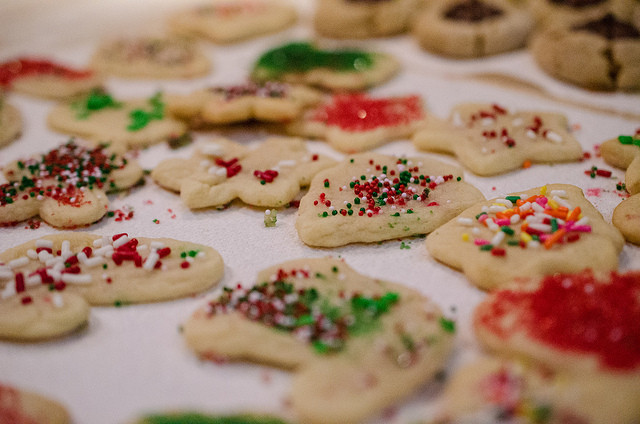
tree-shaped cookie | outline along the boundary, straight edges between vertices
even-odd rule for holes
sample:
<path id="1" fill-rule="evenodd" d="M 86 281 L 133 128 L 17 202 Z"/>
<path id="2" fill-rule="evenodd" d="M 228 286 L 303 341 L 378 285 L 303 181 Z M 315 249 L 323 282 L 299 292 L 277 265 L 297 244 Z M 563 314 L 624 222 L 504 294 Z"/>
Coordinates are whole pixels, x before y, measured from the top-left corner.
<path id="1" fill-rule="evenodd" d="M 335 91 L 361 91 L 385 82 L 397 73 L 400 66 L 396 59 L 385 53 L 371 52 L 355 49 L 346 49 L 328 50 L 319 48 L 308 42 L 293 42 L 272 49 L 261 55 L 255 63 L 251 76 L 256 81 L 280 80 L 285 82 L 311 85 Z"/>
<path id="2" fill-rule="evenodd" d="M 56 227 L 74 227 L 92 224 L 104 216 L 109 204 L 106 193 L 129 188 L 141 180 L 143 171 L 136 161 L 113 153 L 101 147 L 91 149 L 71 141 L 40 156 L 13 162 L 3 168 L 4 177 L 10 182 L 0 185 L 0 224 L 13 224 L 39 215 L 45 222 Z"/>
<path id="3" fill-rule="evenodd" d="M 10 424 L 71 424 L 71 418 L 65 407 L 53 400 L 36 393 L 28 391 L 12 386 L 0 383 L 0 422 Z"/>
<path id="4" fill-rule="evenodd" d="M 64 133 L 85 138 L 97 144 L 108 144 L 111 150 L 118 152 L 123 152 L 130 149 L 143 147 L 185 134 L 187 129 L 185 124 L 165 115 L 165 104 L 161 93 L 157 93 L 147 99 L 120 101 L 115 99 L 110 95 L 102 91 L 94 91 L 85 96 L 68 104 L 61 104 L 53 108 L 47 118 L 48 125 L 54 130 Z"/>
<path id="5" fill-rule="evenodd" d="M 234 123 L 253 120 L 269 122 L 288 122 L 300 116 L 305 108 L 320 102 L 323 98 L 322 93 L 314 89 L 299 85 L 294 85 L 273 81 L 268 81 L 262 83 L 248 82 L 243 84 L 227 86 L 219 86 L 203 89 L 184 95 L 173 95 L 167 96 L 167 109 L 169 113 L 194 125 L 210 124 L 217 125 Z"/>
<path id="6" fill-rule="evenodd" d="M 125 233 L 107 236 L 76 232 L 62 232 L 25 243 L 0 254 L 0 339 L 31 341 L 62 336 L 84 325 L 89 317 L 89 305 L 105 305 L 118 306 L 123 304 L 162 301 L 195 294 L 211 287 L 222 277 L 223 263 L 217 251 L 204 245 L 164 238 L 152 239 L 131 237 Z"/>
<path id="7" fill-rule="evenodd" d="M 0 90 L 0 147 L 1 147 L 9 143 L 18 137 L 22 130 L 22 118 L 19 110 L 10 104 L 7 103 L 3 94 Z"/>
<path id="8" fill-rule="evenodd" d="M 577 161 L 582 158 L 582 147 L 569 131 L 566 117 L 560 114 L 547 112 L 526 111 L 512 112 L 497 104 L 480 104 L 470 103 L 456 106 L 452 111 L 448 121 L 442 121 L 432 116 L 428 116 L 425 126 L 414 134 L 413 140 L 416 147 L 424 150 L 454 154 L 461 163 L 475 174 L 486 176 L 494 175 L 514 170 L 532 163 L 547 163 Z"/>
<path id="9" fill-rule="evenodd" d="M 445 364 L 452 345 L 453 325 L 442 314 L 437 306 L 419 293 L 404 286 L 361 275 L 339 260 L 324 258 L 293 260 L 259 272 L 255 285 L 225 288 L 222 293 L 198 310 L 184 325 L 184 335 L 188 345 L 201 357 L 234 360 L 247 360 L 289 369 L 294 372 L 291 395 L 293 409 L 302 423 L 335 423 L 358 422 L 381 411 L 411 393 L 434 376 Z"/>
<path id="10" fill-rule="evenodd" d="M 374 98 L 362 93 L 336 94 L 327 101 L 320 105 L 307 111 L 299 120 L 287 125 L 287 131 L 292 134 L 309 137 L 326 139 L 332 147 L 344 152 L 359 152 L 371 149 L 389 141 L 411 137 L 416 130 L 421 126 L 425 115 L 420 97 L 415 95 L 402 97 Z"/>
<path id="11" fill-rule="evenodd" d="M 191 209 L 225 205 L 237 198 L 250 205 L 268 207 L 278 207 L 286 205 L 299 194 L 301 187 L 308 186 L 313 176 L 322 169 L 332 165 L 334 161 L 326 156 L 310 153 L 301 139 L 281 137 L 275 137 L 266 140 L 257 148 L 247 151 L 238 144 L 225 140 L 219 140 L 200 145 L 199 151 L 192 159 L 177 161 L 171 159 L 161 162 L 152 173 L 152 177 L 162 186 L 175 191 L 179 187 L 180 196 L 186 205 Z"/>
<path id="12" fill-rule="evenodd" d="M 318 173 L 313 179 L 309 191 L 301 200 L 296 226 L 299 236 L 303 242 L 311 246 L 334 247 L 357 242 L 373 242 L 429 233 L 455 216 L 470 205 L 485 199 L 479 190 L 462 180 L 462 173 L 459 168 L 427 157 L 402 158 L 372 153 L 354 155 L 336 166 Z"/>
<path id="13" fill-rule="evenodd" d="M 618 264 L 618 255 L 624 245 L 624 239 L 616 228 L 605 222 L 602 216 L 584 196 L 580 188 L 564 184 L 550 184 L 545 186 L 515 193 L 476 204 L 430 234 L 426 241 L 428 251 L 435 259 L 463 272 L 472 283 L 485 290 L 497 289 L 517 278 L 542 276 L 562 272 L 577 272 L 588 268 L 598 271 L 616 271 Z"/>

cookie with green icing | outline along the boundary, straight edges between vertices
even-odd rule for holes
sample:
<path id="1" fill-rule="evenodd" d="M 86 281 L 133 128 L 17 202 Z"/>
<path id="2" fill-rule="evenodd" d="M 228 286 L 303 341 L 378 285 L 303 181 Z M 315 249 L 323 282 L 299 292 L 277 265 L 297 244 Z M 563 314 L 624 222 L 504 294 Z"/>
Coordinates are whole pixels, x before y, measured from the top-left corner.
<path id="1" fill-rule="evenodd" d="M 274 417 L 263 415 L 213 415 L 190 412 L 184 412 L 185 413 L 151 414 L 146 416 L 134 422 L 134 424 L 288 424 L 284 420 Z"/>
<path id="2" fill-rule="evenodd" d="M 454 326 L 443 315 L 437 306 L 419 293 L 402 285 L 371 278 L 358 273 L 340 260 L 325 258 L 293 260 L 261 271 L 253 285 L 228 287 L 197 311 L 183 326 L 186 343 L 199 357 L 256 362 L 288 369 L 294 373 L 291 394 L 292 408 L 298 420 L 310 423 L 334 423 L 359 422 L 378 413 L 409 395 L 432 378 L 445 364 L 452 347 Z"/>

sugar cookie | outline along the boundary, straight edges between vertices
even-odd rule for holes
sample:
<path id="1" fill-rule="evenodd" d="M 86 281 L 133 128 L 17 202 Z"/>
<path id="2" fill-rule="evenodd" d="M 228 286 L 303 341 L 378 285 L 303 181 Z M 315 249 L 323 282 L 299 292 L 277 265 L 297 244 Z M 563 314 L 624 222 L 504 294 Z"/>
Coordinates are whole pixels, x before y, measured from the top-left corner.
<path id="1" fill-rule="evenodd" d="M 262 415 L 244 415 L 226 415 L 222 416 L 216 415 L 209 415 L 193 412 L 183 412 L 181 413 L 157 414 L 148 415 L 134 422 L 134 424 L 288 424 L 284 420 L 275 417 Z"/>
<path id="2" fill-rule="evenodd" d="M 18 109 L 6 102 L 6 101 L 2 92 L 0 92 L 0 147 L 10 143 L 19 136 L 22 130 L 22 123 L 23 125 L 22 117 Z"/>
<path id="3" fill-rule="evenodd" d="M 633 136 L 627 135 L 620 135 L 619 137 L 605 141 L 600 147 L 600 151 L 603 158 L 607 164 L 626 170 L 625 177 L 625 186 L 627 191 L 632 194 L 640 193 L 640 127 Z"/>
<path id="4" fill-rule="evenodd" d="M 65 407 L 55 401 L 38 394 L 0 383 L 0 422 L 8 424 L 71 424 L 71 418 Z"/>

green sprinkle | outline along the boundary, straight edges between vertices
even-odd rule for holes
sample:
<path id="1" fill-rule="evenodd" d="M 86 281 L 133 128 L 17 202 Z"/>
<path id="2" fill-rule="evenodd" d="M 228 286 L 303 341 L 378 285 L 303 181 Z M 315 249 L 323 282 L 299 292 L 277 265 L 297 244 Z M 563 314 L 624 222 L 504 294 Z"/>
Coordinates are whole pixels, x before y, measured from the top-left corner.
<path id="1" fill-rule="evenodd" d="M 330 184 L 328 180 L 325 180 L 324 183 L 324 187 L 328 188 L 329 186 L 330 188 Z"/>
<path id="2" fill-rule="evenodd" d="M 458 176 L 456 179 L 458 182 L 462 180 L 462 177 Z"/>
<path id="3" fill-rule="evenodd" d="M 337 273 L 339 271 L 338 267 L 334 266 L 332 268 L 332 272 Z"/>
<path id="4" fill-rule="evenodd" d="M 323 354 L 325 354 L 329 352 L 329 346 L 324 343 L 318 340 L 314 341 L 313 341 L 312 345 L 316 353 Z"/>
<path id="5" fill-rule="evenodd" d="M 405 212 L 408 214 L 412 214 L 415 212 L 411 209 L 409 209 Z"/>
<path id="6" fill-rule="evenodd" d="M 631 136 L 625 135 L 622 135 L 618 136 L 618 141 L 622 144 L 627 145 L 631 145 L 633 142 L 633 137 Z"/>
<path id="7" fill-rule="evenodd" d="M 390 215 L 394 217 L 399 217 L 400 215 L 401 214 L 397 212 Z"/>
<path id="8" fill-rule="evenodd" d="M 350 159 L 350 163 L 354 163 L 354 159 L 352 159 L 354 158 Z"/>
<path id="9" fill-rule="evenodd" d="M 520 244 L 520 241 L 516 240 L 509 240 L 508 239 L 507 244 L 511 246 L 516 246 Z"/>
<path id="10" fill-rule="evenodd" d="M 333 217 L 334 216 L 338 214 L 338 211 L 334 209 L 332 212 Z"/>
<path id="11" fill-rule="evenodd" d="M 328 217 L 328 212 L 324 211 L 322 214 L 322 217 Z"/>
<path id="12" fill-rule="evenodd" d="M 510 201 L 510 202 L 514 203 L 518 202 L 516 201 L 521 199 L 521 197 L 519 196 L 506 196 L 505 199 Z"/>
<path id="13" fill-rule="evenodd" d="M 102 265 L 103 269 L 107 269 L 108 267 L 108 265 L 106 264 L 104 264 Z"/>
<path id="14" fill-rule="evenodd" d="M 477 220 L 483 215 L 488 215 L 487 212 L 482 212 L 478 214 L 475 217 L 476 221 Z"/>
<path id="15" fill-rule="evenodd" d="M 410 249 L 412 248 L 408 245 L 410 244 L 405 244 L 404 240 L 403 242 L 402 240 L 400 247 L 400 249 Z"/>
<path id="16" fill-rule="evenodd" d="M 554 232 L 558 231 L 558 223 L 556 218 L 552 218 L 550 221 L 551 229 L 552 232 Z"/>
<path id="17" fill-rule="evenodd" d="M 455 321 L 447 319 L 448 318 L 442 317 L 438 320 L 442 328 L 445 332 L 453 334 L 456 330 L 456 325 Z"/>
<path id="18" fill-rule="evenodd" d="M 514 230 L 511 228 L 507 226 L 502 226 L 501 225 L 500 230 L 506 234 L 511 236 L 514 235 Z"/>
<path id="19" fill-rule="evenodd" d="M 489 251 L 493 249 L 493 245 L 489 244 L 484 245 L 480 246 L 480 250 L 483 251 Z"/>
<path id="20" fill-rule="evenodd" d="M 360 199 L 361 198 L 358 197 L 354 198 L 354 204 L 360 204 Z"/>

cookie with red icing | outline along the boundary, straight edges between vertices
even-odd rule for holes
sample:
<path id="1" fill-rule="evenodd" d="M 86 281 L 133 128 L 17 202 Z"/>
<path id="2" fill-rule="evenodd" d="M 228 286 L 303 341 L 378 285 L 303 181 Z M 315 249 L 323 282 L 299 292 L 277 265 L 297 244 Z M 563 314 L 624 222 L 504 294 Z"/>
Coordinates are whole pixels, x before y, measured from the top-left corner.
<path id="1" fill-rule="evenodd" d="M 436 54 L 458 58 L 467 58 L 482 57 L 506 52 L 524 47 L 533 28 L 534 23 L 528 10 L 507 0 L 439 0 L 426 6 L 423 11 L 419 13 L 414 23 L 414 35 L 422 48 Z"/>
<path id="2" fill-rule="evenodd" d="M 71 424 L 71 418 L 65 407 L 59 403 L 53 400 L 36 393 L 26 391 L 16 387 L 0 383 L 0 422 L 10 424 Z"/>
<path id="3" fill-rule="evenodd" d="M 499 104 L 466 103 L 454 107 L 447 121 L 428 115 L 423 126 L 414 133 L 413 141 L 417 148 L 429 151 L 454 154 L 461 163 L 475 174 L 486 176 L 495 175 L 526 167 L 533 163 L 548 163 L 578 161 L 583 157 L 581 144 L 574 138 L 569 129 L 567 119 L 563 114 L 539 111 L 511 111 Z"/>
<path id="4" fill-rule="evenodd" d="M 195 209 L 225 205 L 237 198 L 249 205 L 268 207 L 281 207 L 292 201 L 300 193 L 301 187 L 308 186 L 313 176 L 321 170 L 332 165 L 335 161 L 325 156 L 309 152 L 301 138 L 273 137 L 262 142 L 257 148 L 249 150 L 240 145 L 229 140 L 219 139 L 197 145 L 197 152 L 192 158 L 184 160 L 168 159 L 160 163 L 151 174 L 153 179 L 164 187 L 174 191 L 179 191 L 181 199 L 190 208 Z"/>
<path id="5" fill-rule="evenodd" d="M 0 339 L 31 341 L 63 336 L 81 327 L 88 321 L 89 305 L 119 306 L 123 304 L 162 301 L 188 296 L 209 288 L 219 281 L 223 272 L 223 262 L 217 251 L 204 245 L 164 238 L 153 239 L 131 237 L 125 233 L 104 237 L 82 232 L 61 232 L 30 241 L 0 253 Z"/>
<path id="6" fill-rule="evenodd" d="M 333 247 L 360 242 L 375 242 L 428 233 L 434 230 L 471 205 L 484 199 L 479 190 L 462 180 L 462 173 L 459 168 L 428 157 L 396 157 L 372 153 L 361 153 L 350 157 L 337 165 L 320 172 L 313 178 L 308 193 L 301 199 L 296 225 L 299 237 L 307 245 L 319 247 Z"/>
<path id="7" fill-rule="evenodd" d="M 287 126 L 287 131 L 292 134 L 307 137 L 325 139 L 330 145 L 338 150 L 349 153 L 359 152 L 369 150 L 387 142 L 411 137 L 415 131 L 423 125 L 425 117 L 421 98 L 416 95 L 400 97 L 372 97 L 362 93 L 336 94 L 320 105 L 306 111 L 302 117 Z"/>
<path id="8" fill-rule="evenodd" d="M 22 117 L 18 109 L 12 105 L 7 103 L 2 92 L 0 90 L 0 147 L 10 143 L 19 136 L 22 130 Z"/>
<path id="9" fill-rule="evenodd" d="M 0 225 L 11 225 L 38 215 L 51 226 L 65 228 L 89 225 L 99 220 L 106 214 L 109 203 L 107 193 L 129 188 L 141 180 L 144 173 L 135 160 L 114 154 L 103 147 L 89 148 L 71 141 L 44 154 L 13 162 L 3 167 L 4 177 L 10 182 L 0 185 Z"/>
<path id="10" fill-rule="evenodd" d="M 102 78 L 90 68 L 82 69 L 69 67 L 60 63 L 43 58 L 23 57 L 18 57 L 7 61 L 0 63 L 0 88 L 10 91 L 14 91 L 34 96 L 55 99 L 65 99 L 86 93 L 102 86 Z"/>
<path id="11" fill-rule="evenodd" d="M 183 334 L 189 347 L 200 357 L 215 360 L 250 361 L 292 370 L 291 404 L 297 420 L 308 423 L 337 423 L 360 422 L 379 413 L 412 393 L 432 378 L 445 364 L 452 348 L 454 327 L 433 302 L 417 292 L 404 286 L 360 274 L 341 261 L 330 258 L 294 260 L 265 269 L 258 274 L 255 284 L 228 287 L 196 311 L 183 327 Z"/>

